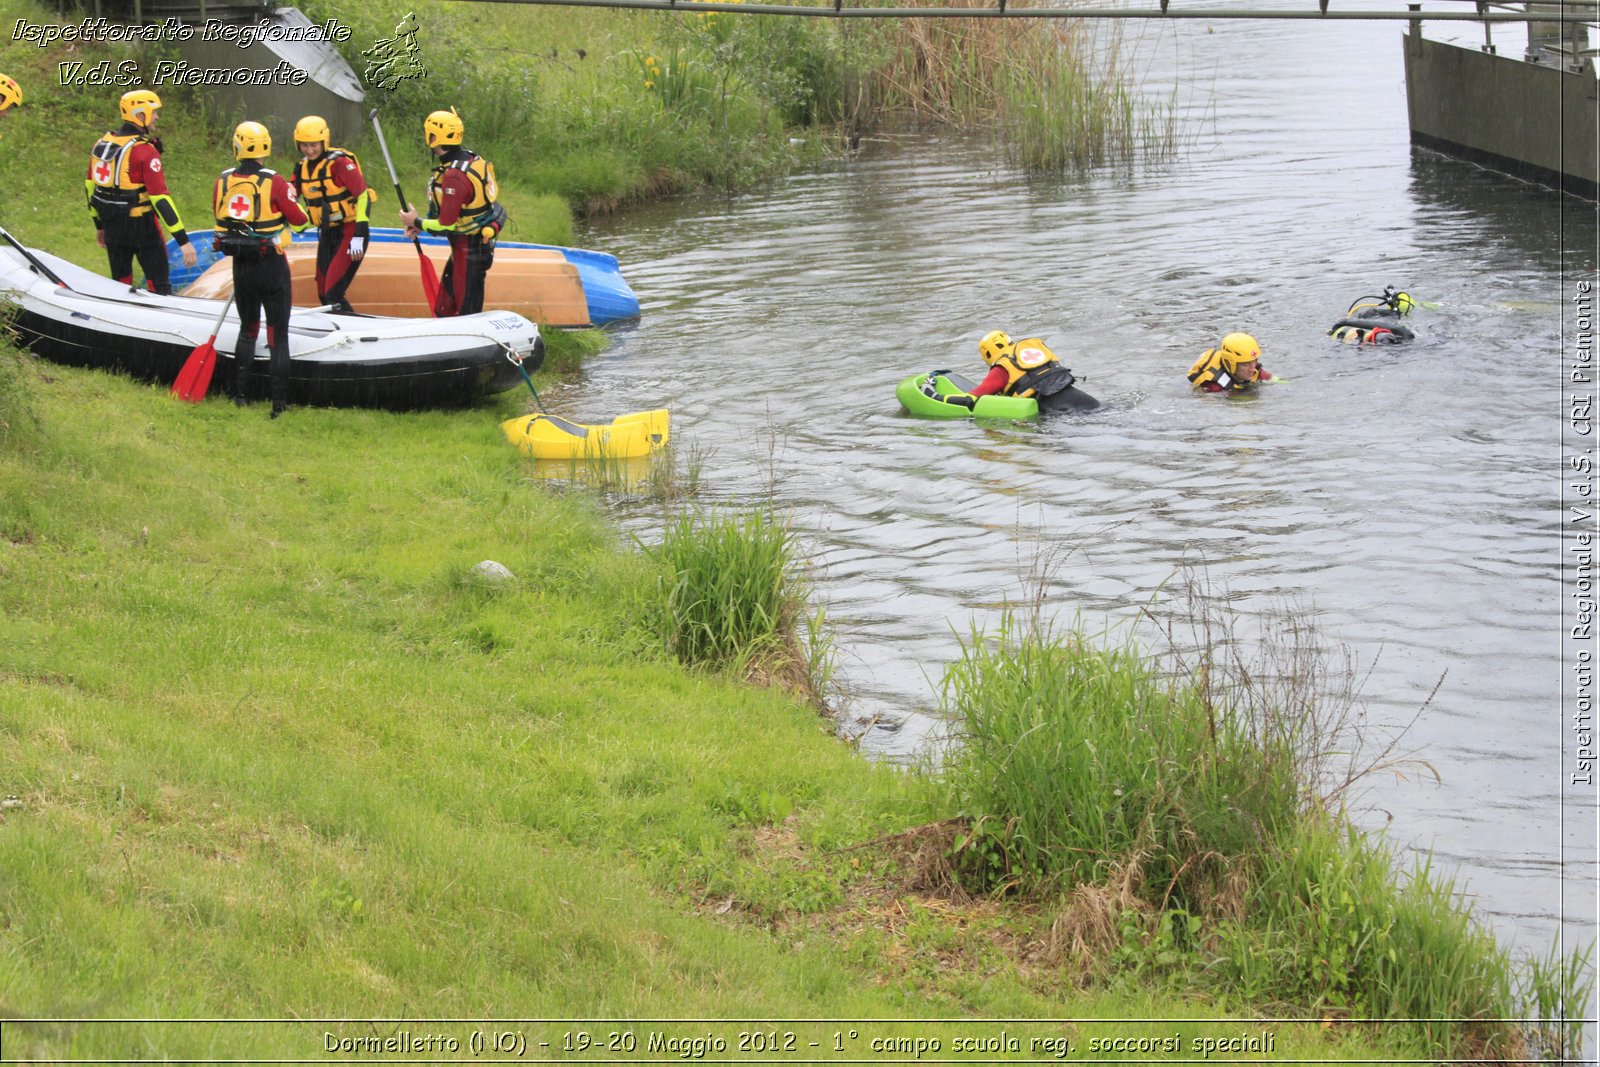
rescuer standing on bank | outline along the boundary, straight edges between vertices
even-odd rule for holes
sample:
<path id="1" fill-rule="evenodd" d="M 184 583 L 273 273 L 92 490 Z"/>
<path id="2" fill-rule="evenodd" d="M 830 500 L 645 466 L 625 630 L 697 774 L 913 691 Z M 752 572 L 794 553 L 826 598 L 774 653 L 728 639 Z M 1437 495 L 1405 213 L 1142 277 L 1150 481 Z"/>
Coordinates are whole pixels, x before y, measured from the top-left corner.
<path id="1" fill-rule="evenodd" d="M 150 289 L 159 294 L 170 294 L 168 261 L 160 226 L 165 226 L 180 246 L 184 265 L 192 268 L 198 260 L 168 189 L 161 159 L 162 145 L 153 131 L 162 104 L 158 94 L 145 88 L 124 93 L 119 102 L 123 125 L 105 134 L 93 147 L 85 181 L 90 214 L 95 220 L 98 243 L 107 251 L 112 278 L 132 286 L 132 262 L 137 257 Z"/>
<path id="2" fill-rule="evenodd" d="M 437 318 L 483 311 L 485 277 L 493 262 L 495 237 L 503 228 L 508 216 L 496 201 L 498 191 L 492 163 L 463 147 L 464 124 L 453 109 L 431 113 L 423 123 L 427 145 L 438 161 L 429 182 L 429 215 L 421 220 L 415 210 L 400 211 L 407 235 L 415 237 L 423 230 L 448 235 L 452 255 L 444 271 L 434 309 Z"/>
<path id="3" fill-rule="evenodd" d="M 292 300 L 290 270 L 279 243 L 289 229 L 301 230 L 309 221 L 297 203 L 293 186 L 281 175 L 264 167 L 263 161 L 271 152 L 271 139 L 265 125 L 248 120 L 237 125 L 232 141 L 238 165 L 222 172 L 214 186 L 214 249 L 233 258 L 233 293 L 240 319 L 239 340 L 235 347 L 234 400 L 242 407 L 248 400 L 248 385 L 263 307 L 267 322 L 267 342 L 270 354 L 272 418 L 277 418 L 288 406 L 290 366 L 287 334 Z"/>
<path id="4" fill-rule="evenodd" d="M 293 180 L 303 209 L 319 233 L 316 280 L 320 305 L 333 305 L 336 311 L 354 312 L 345 295 L 363 258 L 369 235 L 368 207 L 377 195 L 369 189 L 356 156 L 346 149 L 330 147 L 331 134 L 327 122 L 319 116 L 305 116 L 294 127 L 294 138 L 302 158 L 297 164 Z"/>

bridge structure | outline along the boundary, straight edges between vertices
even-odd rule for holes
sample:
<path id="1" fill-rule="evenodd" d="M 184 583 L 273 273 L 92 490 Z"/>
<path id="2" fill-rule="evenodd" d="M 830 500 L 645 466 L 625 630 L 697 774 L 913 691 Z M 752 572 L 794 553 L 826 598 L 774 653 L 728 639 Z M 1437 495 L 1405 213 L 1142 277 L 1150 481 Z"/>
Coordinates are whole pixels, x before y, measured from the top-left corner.
<path id="1" fill-rule="evenodd" d="M 1600 23 L 1600 0 L 1558 0 L 1529 4 L 1498 3 L 1487 0 L 1433 0 L 1450 6 L 1425 10 L 1422 3 L 1359 5 L 1328 0 L 1308 0 L 1275 6 L 1192 7 L 1167 0 L 1112 6 L 1095 3 L 1067 6 L 998 0 L 910 6 L 883 6 L 838 0 L 799 3 L 741 2 L 734 0 L 457 0 L 457 2 L 531 4 L 705 13 L 717 12 L 824 18 L 993 18 L 1221 20 L 1342 20 L 1525 23 L 1530 21 L 1529 7 L 1539 10 L 1538 21 L 1545 23 L 1592 25 Z"/>

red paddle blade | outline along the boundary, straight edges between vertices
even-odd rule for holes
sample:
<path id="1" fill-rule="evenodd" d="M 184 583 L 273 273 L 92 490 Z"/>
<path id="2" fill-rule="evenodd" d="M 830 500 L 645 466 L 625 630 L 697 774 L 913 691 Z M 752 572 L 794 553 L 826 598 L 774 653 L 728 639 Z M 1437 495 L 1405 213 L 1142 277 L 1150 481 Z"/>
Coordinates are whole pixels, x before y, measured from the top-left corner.
<path id="1" fill-rule="evenodd" d="M 194 403 L 200 402 L 205 396 L 213 374 L 216 358 L 214 337 L 191 353 L 179 373 L 172 387 L 172 394 L 183 400 Z"/>
<path id="2" fill-rule="evenodd" d="M 418 241 L 416 243 L 419 256 L 419 262 L 421 281 L 430 311 L 436 307 L 439 284 L 435 266 Z"/>

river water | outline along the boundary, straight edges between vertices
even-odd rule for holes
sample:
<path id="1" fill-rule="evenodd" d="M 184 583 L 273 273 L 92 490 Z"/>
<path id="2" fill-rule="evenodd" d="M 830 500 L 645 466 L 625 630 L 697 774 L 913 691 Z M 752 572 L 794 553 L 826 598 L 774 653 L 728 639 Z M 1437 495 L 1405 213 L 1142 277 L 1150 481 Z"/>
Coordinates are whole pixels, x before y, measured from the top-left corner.
<path id="1" fill-rule="evenodd" d="M 707 451 L 704 500 L 747 503 L 774 493 L 803 536 L 837 645 L 847 731 L 877 758 L 915 760 L 939 731 L 937 682 L 971 626 L 994 626 L 1001 603 L 1029 600 L 1043 569 L 1047 611 L 1063 623 L 1131 619 L 1187 565 L 1246 617 L 1289 599 L 1371 670 L 1363 689 L 1372 723 L 1408 722 L 1444 678 L 1408 737 L 1442 781 L 1378 779 L 1361 817 L 1403 850 L 1432 850 L 1436 866 L 1455 871 L 1495 929 L 1523 950 L 1542 953 L 1563 926 L 1569 948 L 1594 937 L 1594 795 L 1564 788 L 1561 596 L 1562 303 L 1597 266 L 1594 206 L 1409 147 L 1400 22 L 1191 22 L 1139 27 L 1125 44 L 1151 86 L 1175 82 L 1186 147 L 1174 163 L 1061 179 L 1025 177 L 984 137 L 921 133 L 868 140 L 857 158 L 741 197 L 694 199 L 627 213 L 583 232 L 580 242 L 618 254 L 644 314 L 578 379 L 549 390 L 551 409 L 591 423 L 645 407 L 670 406 L 675 440 Z M 936 366 L 980 372 L 975 342 L 994 328 L 1043 337 L 1105 405 L 1094 415 L 1013 426 L 915 420 L 900 412 L 892 391 L 900 377 Z M 1193 394 L 1184 376 L 1193 358 L 1232 329 L 1253 332 L 1281 382 L 1246 400 Z M 1413 319 L 1420 339 L 1403 349 L 1349 349 L 1324 336 L 1352 300 L 1392 283 L 1430 305 Z M 1482 29 L 1445 27 L 1436 36 L 1479 41 Z M 646 507 L 628 519 L 648 539 Z"/>

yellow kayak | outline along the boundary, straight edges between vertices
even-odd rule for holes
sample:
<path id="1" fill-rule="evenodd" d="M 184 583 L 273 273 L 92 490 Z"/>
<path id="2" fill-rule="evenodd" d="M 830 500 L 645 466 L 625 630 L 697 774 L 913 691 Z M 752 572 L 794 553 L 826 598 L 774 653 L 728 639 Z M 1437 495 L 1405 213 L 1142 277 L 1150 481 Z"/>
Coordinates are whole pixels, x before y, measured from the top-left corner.
<path id="1" fill-rule="evenodd" d="M 623 415 L 604 425 L 579 424 L 548 414 L 527 415 L 504 421 L 501 425 L 508 440 L 526 455 L 540 459 L 621 459 L 645 456 L 668 443 L 669 412 L 666 408 Z"/>

